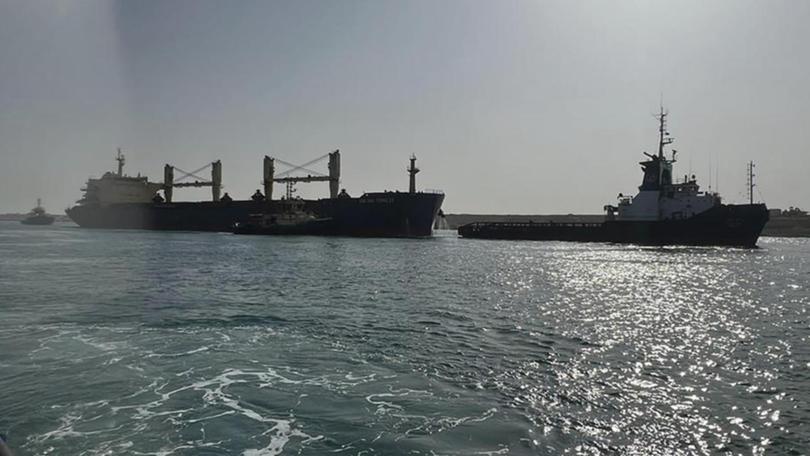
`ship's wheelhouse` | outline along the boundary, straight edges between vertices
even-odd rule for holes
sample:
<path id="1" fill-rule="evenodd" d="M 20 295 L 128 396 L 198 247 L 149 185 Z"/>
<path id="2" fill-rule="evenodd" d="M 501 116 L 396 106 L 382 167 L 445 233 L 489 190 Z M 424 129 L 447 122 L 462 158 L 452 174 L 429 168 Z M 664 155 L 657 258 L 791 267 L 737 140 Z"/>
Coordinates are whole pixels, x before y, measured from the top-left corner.
<path id="1" fill-rule="evenodd" d="M 644 174 L 641 186 L 639 188 L 640 191 L 657 191 L 672 184 L 672 162 L 666 159 L 655 156 L 650 156 L 651 160 L 640 162 Z"/>

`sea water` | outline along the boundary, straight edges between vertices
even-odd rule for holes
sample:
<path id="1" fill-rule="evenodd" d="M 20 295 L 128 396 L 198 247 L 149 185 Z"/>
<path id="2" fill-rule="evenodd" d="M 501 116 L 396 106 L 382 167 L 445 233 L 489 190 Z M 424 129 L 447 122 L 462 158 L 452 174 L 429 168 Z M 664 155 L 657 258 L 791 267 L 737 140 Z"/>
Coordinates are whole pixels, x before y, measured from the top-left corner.
<path id="1" fill-rule="evenodd" d="M 705 248 L 650 248 L 624 245 L 467 240 L 445 231 L 430 239 L 366 239 L 319 237 L 256 237 L 206 233 L 82 229 L 67 224 L 36 228 L 3 221 L 0 225 L 0 429 L 18 455 L 264 455 L 683 454 L 804 454 L 810 447 L 810 239 L 762 238 L 759 249 Z"/>

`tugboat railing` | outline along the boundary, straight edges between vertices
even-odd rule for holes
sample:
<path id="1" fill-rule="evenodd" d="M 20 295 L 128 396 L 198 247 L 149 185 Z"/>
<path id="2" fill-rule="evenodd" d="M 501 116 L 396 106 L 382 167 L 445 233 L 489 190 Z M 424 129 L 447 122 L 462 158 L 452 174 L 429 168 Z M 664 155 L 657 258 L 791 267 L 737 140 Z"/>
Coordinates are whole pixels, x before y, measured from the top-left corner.
<path id="1" fill-rule="evenodd" d="M 597 228 L 602 226 L 602 222 L 557 222 L 551 221 L 537 222 L 530 221 L 526 222 L 474 222 L 463 225 L 465 227 L 469 229 L 502 228 L 526 228 L 549 227 L 568 227 L 591 228 Z"/>

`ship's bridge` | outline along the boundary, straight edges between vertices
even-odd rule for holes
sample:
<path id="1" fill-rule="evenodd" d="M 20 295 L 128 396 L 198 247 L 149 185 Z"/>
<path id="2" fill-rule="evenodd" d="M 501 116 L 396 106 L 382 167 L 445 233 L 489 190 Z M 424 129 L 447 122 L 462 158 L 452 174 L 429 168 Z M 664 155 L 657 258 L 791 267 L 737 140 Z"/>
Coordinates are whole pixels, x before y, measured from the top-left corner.
<path id="1" fill-rule="evenodd" d="M 673 167 L 677 151 L 672 150 L 671 158 L 665 157 L 665 146 L 672 144 L 673 140 L 666 129 L 666 113 L 663 109 L 657 117 L 659 121 L 659 132 L 658 153 L 654 155 L 645 153 L 649 160 L 640 162 L 643 173 L 643 179 L 636 197 L 620 195 L 617 207 L 609 205 L 605 206 L 608 219 L 614 219 L 630 221 L 651 221 L 689 218 L 720 204 L 720 197 L 713 193 L 701 192 L 694 175 L 690 178 L 685 175 L 682 183 L 673 183 Z"/>

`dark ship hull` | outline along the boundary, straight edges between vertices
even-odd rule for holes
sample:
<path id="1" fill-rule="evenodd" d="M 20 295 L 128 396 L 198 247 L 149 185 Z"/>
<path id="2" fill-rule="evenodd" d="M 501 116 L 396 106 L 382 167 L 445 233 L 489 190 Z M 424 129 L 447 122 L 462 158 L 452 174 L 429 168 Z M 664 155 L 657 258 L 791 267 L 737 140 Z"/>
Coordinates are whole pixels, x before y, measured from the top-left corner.
<path id="1" fill-rule="evenodd" d="M 329 235 L 335 232 L 333 219 L 327 218 L 323 219 L 316 219 L 292 223 L 259 223 L 253 222 L 237 223 L 233 230 L 234 234 L 253 235 Z"/>
<path id="2" fill-rule="evenodd" d="M 679 220 L 645 221 L 607 221 L 600 223 L 516 223 L 500 222 L 488 223 L 476 222 L 459 227 L 458 232 L 461 236 L 471 238 L 529 240 L 544 240 L 621 243 L 644 245 L 673 245 L 754 247 L 769 217 L 765 204 L 749 204 L 747 205 L 720 205 L 687 219 Z"/>
<path id="3" fill-rule="evenodd" d="M 65 212 L 79 226 L 87 228 L 211 231 L 232 232 L 236 223 L 244 223 L 257 214 L 273 214 L 283 210 L 284 202 L 274 201 L 251 201 L 126 203 L 103 206 L 84 204 L 69 209 Z M 351 197 L 301 201 L 303 210 L 317 218 L 331 220 L 328 228 L 312 234 L 358 236 L 403 237 L 431 236 L 433 223 L 445 196 L 437 193 L 412 193 L 386 192 L 381 193 L 369 193 L 355 199 Z"/>
<path id="4" fill-rule="evenodd" d="M 21 223 L 27 225 L 37 225 L 41 226 L 50 225 L 54 223 L 55 218 L 51 216 L 45 215 L 40 215 L 38 216 L 34 216 L 28 217 L 22 220 L 21 219 Z"/>

